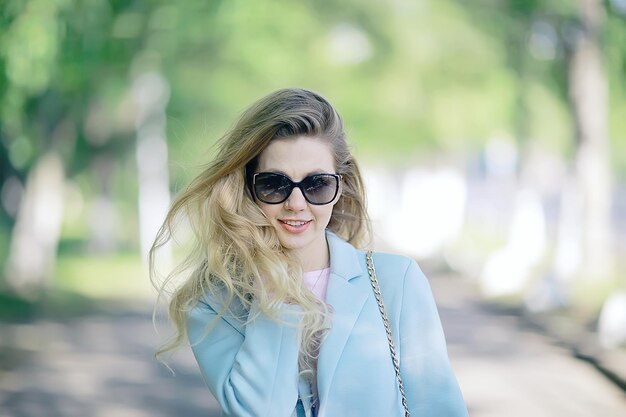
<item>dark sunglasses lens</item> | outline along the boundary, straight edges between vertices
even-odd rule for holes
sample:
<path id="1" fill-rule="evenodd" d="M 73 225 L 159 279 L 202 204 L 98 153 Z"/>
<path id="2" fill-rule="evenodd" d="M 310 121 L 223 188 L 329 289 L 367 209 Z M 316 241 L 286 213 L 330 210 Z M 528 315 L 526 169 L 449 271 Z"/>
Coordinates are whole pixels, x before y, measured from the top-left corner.
<path id="1" fill-rule="evenodd" d="M 338 181 L 336 176 L 325 174 L 319 174 L 310 176 L 304 179 L 301 185 L 305 197 L 313 204 L 321 205 L 330 203 L 335 197 L 338 190 Z"/>
<path id="2" fill-rule="evenodd" d="M 256 176 L 254 186 L 255 194 L 260 201 L 271 204 L 279 203 L 287 199 L 291 191 L 291 183 L 289 179 L 282 175 L 269 173 L 264 173 Z"/>

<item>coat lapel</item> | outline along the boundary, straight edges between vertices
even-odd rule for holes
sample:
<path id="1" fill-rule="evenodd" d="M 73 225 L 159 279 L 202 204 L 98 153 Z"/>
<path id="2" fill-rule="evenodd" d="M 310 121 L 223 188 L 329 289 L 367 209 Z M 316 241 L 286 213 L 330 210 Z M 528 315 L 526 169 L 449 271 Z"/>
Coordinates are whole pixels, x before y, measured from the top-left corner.
<path id="1" fill-rule="evenodd" d="M 333 316 L 332 326 L 321 347 L 318 362 L 318 391 L 322 408 L 324 407 L 323 399 L 327 397 L 336 367 L 353 328 L 370 293 L 370 286 L 358 285 L 364 281 L 353 278 L 361 277 L 364 273 L 357 250 L 348 243 L 338 237 L 331 232 L 326 232 L 330 251 L 331 271 L 328 286 L 326 302 L 332 306 L 334 311 Z"/>

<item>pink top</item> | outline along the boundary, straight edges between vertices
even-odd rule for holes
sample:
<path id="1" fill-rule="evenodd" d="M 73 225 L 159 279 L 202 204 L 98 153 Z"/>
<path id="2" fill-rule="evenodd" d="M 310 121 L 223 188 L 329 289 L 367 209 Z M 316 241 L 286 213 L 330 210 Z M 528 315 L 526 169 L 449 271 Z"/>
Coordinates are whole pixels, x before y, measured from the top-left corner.
<path id="1" fill-rule="evenodd" d="M 330 273 L 330 268 L 325 268 L 320 270 L 305 272 L 303 274 L 303 278 L 307 287 L 311 290 L 318 299 L 325 301 L 327 292 L 328 284 Z"/>
<path id="2" fill-rule="evenodd" d="M 305 284 L 313 293 L 316 297 L 322 301 L 326 300 L 327 289 L 330 273 L 330 268 L 325 268 L 320 270 L 305 272 L 303 273 L 303 277 Z M 312 383 L 311 390 L 317 403 L 317 382 L 315 379 Z M 317 415 L 316 410 L 313 411 L 313 415 Z"/>

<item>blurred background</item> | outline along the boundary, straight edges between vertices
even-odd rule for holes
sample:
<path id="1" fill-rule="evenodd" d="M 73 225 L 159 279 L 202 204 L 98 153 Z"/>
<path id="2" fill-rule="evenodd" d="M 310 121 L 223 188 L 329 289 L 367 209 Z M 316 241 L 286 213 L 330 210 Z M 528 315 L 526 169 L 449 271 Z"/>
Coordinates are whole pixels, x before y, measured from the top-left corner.
<path id="1" fill-rule="evenodd" d="M 590 408 L 605 416 L 625 415 L 626 261 L 626 0 L 360 0 L 247 1 L 83 0 L 0 0 L 0 416 L 142 415 L 206 415 L 217 410 L 187 351 L 174 358 L 175 377 L 150 357 L 159 341 L 150 321 L 155 298 L 146 270 L 146 254 L 171 200 L 212 156 L 214 144 L 246 106 L 273 90 L 294 85 L 318 91 L 338 108 L 365 175 L 377 249 L 406 253 L 418 259 L 432 282 L 449 340 L 450 354 L 472 415 L 585 415 Z M 176 248 L 165 248 L 159 255 L 164 262 L 177 258 Z"/>

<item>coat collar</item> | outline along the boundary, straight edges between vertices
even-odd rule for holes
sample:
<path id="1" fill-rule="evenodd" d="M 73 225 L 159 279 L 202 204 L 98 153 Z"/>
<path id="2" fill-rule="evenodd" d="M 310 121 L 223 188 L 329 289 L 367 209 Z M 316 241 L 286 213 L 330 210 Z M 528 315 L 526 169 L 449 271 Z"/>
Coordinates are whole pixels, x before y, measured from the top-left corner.
<path id="1" fill-rule="evenodd" d="M 348 281 L 364 273 L 358 256 L 359 252 L 350 244 L 338 236 L 333 232 L 327 229 L 326 234 L 330 255 L 330 261 L 331 273 L 332 273 Z"/>

